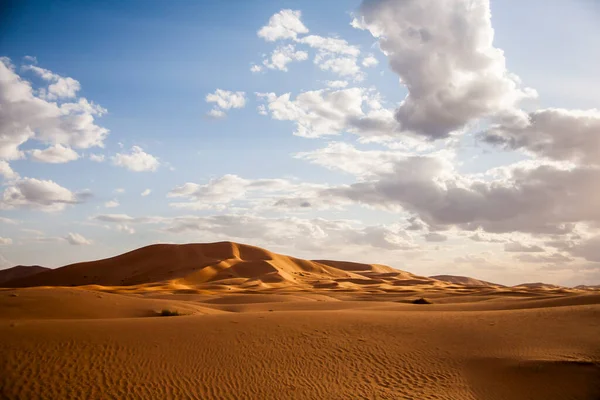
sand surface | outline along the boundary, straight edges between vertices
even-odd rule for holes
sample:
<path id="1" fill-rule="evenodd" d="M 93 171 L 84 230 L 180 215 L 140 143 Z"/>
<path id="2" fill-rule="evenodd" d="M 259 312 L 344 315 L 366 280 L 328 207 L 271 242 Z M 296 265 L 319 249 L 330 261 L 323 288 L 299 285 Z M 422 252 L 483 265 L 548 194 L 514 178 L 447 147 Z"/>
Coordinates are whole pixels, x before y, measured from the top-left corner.
<path id="1" fill-rule="evenodd" d="M 0 399 L 415 399 L 600 400 L 600 292 L 533 284 L 513 288 L 452 283 L 418 276 L 379 265 L 300 260 L 267 252 L 221 244 L 207 249 L 170 247 L 166 256 L 152 247 L 151 255 L 169 264 L 145 262 L 139 253 L 130 259 L 77 264 L 25 278 L 0 292 Z M 180 316 L 158 316 L 163 309 L 179 312 Z M 78 286 L 54 285 L 70 277 Z M 433 304 L 412 304 L 417 298 L 425 298 Z M 122 279 L 138 282 L 130 285 L 117 285 Z M 101 277 L 89 283 L 89 276 Z"/>

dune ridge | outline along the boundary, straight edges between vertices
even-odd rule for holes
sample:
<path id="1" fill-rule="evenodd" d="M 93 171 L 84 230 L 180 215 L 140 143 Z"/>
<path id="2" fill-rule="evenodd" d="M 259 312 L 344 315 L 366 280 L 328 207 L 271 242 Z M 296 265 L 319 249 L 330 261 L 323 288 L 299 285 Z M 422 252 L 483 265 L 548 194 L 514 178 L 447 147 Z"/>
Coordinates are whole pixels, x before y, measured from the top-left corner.
<path id="1" fill-rule="evenodd" d="M 17 279 L 26 278 L 51 269 L 44 267 L 36 265 L 30 266 L 18 265 L 11 268 L 0 270 L 0 285 Z"/>
<path id="2" fill-rule="evenodd" d="M 4 283 L 4 287 L 70 286 L 130 287 L 141 291 L 167 287 L 176 290 L 278 290 L 285 289 L 308 290 L 316 289 L 349 291 L 366 289 L 392 291 L 396 288 L 408 285 L 429 285 L 433 287 L 443 287 L 447 284 L 429 278 L 418 276 L 383 265 L 324 260 L 311 261 L 274 253 L 258 247 L 230 242 L 217 242 L 179 245 L 167 244 L 152 245 L 110 258 L 73 264 L 26 277 L 17 278 Z"/>

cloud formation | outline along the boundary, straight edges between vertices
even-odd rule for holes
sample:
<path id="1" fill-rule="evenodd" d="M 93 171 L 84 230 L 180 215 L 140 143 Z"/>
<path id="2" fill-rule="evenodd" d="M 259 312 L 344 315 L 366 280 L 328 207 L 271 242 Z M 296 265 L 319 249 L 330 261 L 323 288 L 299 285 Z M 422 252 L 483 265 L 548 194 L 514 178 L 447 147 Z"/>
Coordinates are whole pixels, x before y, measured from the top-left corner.
<path id="1" fill-rule="evenodd" d="M 133 146 L 130 153 L 118 153 L 111 158 L 114 165 L 126 168 L 135 172 L 153 172 L 157 170 L 160 165 L 160 163 L 158 159 L 152 155 L 147 153 L 139 146 Z"/>
<path id="2" fill-rule="evenodd" d="M 31 83 L 24 79 L 15 72 L 15 68 L 7 58 L 0 58 L 0 160 L 13 160 L 23 158 L 25 154 L 20 147 L 25 143 L 32 140 L 51 145 L 59 145 L 84 149 L 98 146 L 102 147 L 105 139 L 109 133 L 108 129 L 96 125 L 95 118 L 103 115 L 107 110 L 83 97 L 77 98 L 78 84 L 50 88 L 33 89 Z M 52 81 L 57 80 L 56 75 L 49 71 L 30 67 Z M 49 101 L 50 94 L 55 101 Z"/>
<path id="3" fill-rule="evenodd" d="M 0 202 L 0 209 L 29 208 L 48 212 L 59 211 L 63 210 L 66 206 L 81 203 L 92 195 L 86 191 L 75 193 L 65 188 L 50 180 L 40 180 L 32 178 L 22 178 L 10 183 L 4 190 Z"/>
<path id="4" fill-rule="evenodd" d="M 76 160 L 80 157 L 72 148 L 59 144 L 55 145 L 42 150 L 36 149 L 30 151 L 31 159 L 34 161 L 48 163 L 64 163 Z"/>
<path id="5" fill-rule="evenodd" d="M 214 103 L 215 105 L 213 109 L 207 115 L 214 118 L 222 118 L 226 116 L 226 111 L 232 109 L 239 109 L 244 107 L 246 103 L 245 93 L 240 91 L 236 92 L 229 91 L 220 89 L 216 89 L 216 91 L 207 95 L 205 99 L 207 103 Z"/>
<path id="6" fill-rule="evenodd" d="M 94 243 L 83 236 L 79 234 L 75 233 L 68 233 L 68 235 L 64 238 L 69 244 L 74 245 L 90 245 Z"/>
<path id="7" fill-rule="evenodd" d="M 257 32 L 258 36 L 268 41 L 273 41 L 285 39 L 295 39 L 299 33 L 300 34 L 308 33 L 308 30 L 301 21 L 301 13 L 302 12 L 288 9 L 284 9 L 270 17 L 268 24 L 264 26 Z"/>
<path id="8" fill-rule="evenodd" d="M 521 88 L 519 78 L 507 71 L 503 52 L 493 45 L 494 32 L 492 27 L 489 0 L 451 0 L 440 2 L 436 0 L 415 1 L 411 0 L 364 0 L 360 8 L 359 15 L 353 22 L 354 27 L 369 30 L 379 41 L 380 48 L 388 58 L 390 67 L 398 75 L 408 90 L 408 94 L 394 115 L 404 131 L 411 131 L 431 139 L 443 138 L 461 129 L 476 119 L 503 115 L 519 120 L 524 118 L 517 105 L 521 100 L 536 96 L 535 90 Z"/>

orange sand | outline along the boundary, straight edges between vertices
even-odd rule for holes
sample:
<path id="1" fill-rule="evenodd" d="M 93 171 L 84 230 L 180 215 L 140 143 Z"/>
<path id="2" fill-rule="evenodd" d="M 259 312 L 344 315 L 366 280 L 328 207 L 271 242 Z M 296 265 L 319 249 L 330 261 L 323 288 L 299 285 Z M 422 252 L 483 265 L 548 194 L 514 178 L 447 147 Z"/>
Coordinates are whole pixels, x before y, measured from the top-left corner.
<path id="1" fill-rule="evenodd" d="M 306 261 L 228 242 L 211 244 L 149 246 L 111 259 L 73 265 L 11 281 L 4 285 L 18 288 L 0 289 L 0 398 L 17 399 L 161 399 L 166 398 L 234 399 L 533 399 L 600 399 L 600 292 L 534 284 L 509 287 L 444 281 L 417 276 L 385 266 L 329 261 Z M 180 312 L 180 317 L 159 317 L 163 308 Z M 410 302 L 423 296 L 434 304 L 418 305 Z"/>

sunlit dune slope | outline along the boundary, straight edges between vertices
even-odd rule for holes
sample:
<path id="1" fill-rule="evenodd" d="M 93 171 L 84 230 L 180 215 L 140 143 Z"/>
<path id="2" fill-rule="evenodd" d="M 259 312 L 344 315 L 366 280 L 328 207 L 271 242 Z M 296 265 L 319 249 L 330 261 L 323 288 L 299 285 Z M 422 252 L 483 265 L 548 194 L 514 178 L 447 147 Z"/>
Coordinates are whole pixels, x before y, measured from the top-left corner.
<path id="1" fill-rule="evenodd" d="M 477 279 L 469 277 L 452 275 L 436 275 L 434 276 L 430 276 L 430 278 L 446 282 L 468 286 L 494 287 L 503 287 L 503 285 L 498 284 Z"/>
<path id="2" fill-rule="evenodd" d="M 34 276 L 16 279 L 2 285 L 8 287 L 57 286 L 81 286 L 85 285 L 122 286 L 157 284 L 168 284 L 173 288 L 202 287 L 212 289 L 221 285 L 229 288 L 258 289 L 286 287 L 333 288 L 350 289 L 357 285 L 387 285 L 392 286 L 422 284 L 435 284 L 435 280 L 417 276 L 382 265 L 332 261 L 311 261 L 278 254 L 253 246 L 228 242 L 177 245 L 169 244 L 150 245 L 109 259 L 72 264 L 58 269 L 45 271 Z"/>

